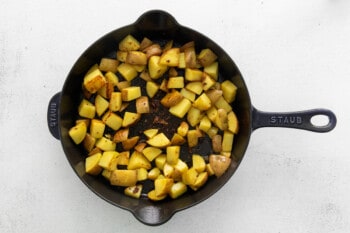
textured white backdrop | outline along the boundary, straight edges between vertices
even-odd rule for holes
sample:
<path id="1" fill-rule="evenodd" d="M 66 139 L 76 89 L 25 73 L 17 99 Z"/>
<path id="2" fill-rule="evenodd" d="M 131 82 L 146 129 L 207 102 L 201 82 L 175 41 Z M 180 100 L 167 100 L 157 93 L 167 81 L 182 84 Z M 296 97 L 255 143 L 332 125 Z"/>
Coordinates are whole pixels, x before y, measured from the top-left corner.
<path id="1" fill-rule="evenodd" d="M 0 0 L 2 10 L 0 14 L 0 226 L 0 232 L 192 232 L 312 233 L 350 233 L 350 164 L 348 131 L 350 127 L 349 93 L 350 63 L 350 0 L 286 0 L 166 1 L 162 0 L 144 1 L 66 1 L 26 1 Z M 112 206 L 99 198 L 85 187 L 76 176 L 65 158 L 60 142 L 49 135 L 46 119 L 48 100 L 56 93 L 60 91 L 68 72 L 80 54 L 98 38 L 115 29 L 134 22 L 141 14 L 150 9 L 163 9 L 172 14 L 180 23 L 203 33 L 221 45 L 232 57 L 241 70 L 249 89 L 254 106 L 262 110 L 275 111 L 288 111 L 322 107 L 332 109 L 338 117 L 338 124 L 334 131 L 326 134 L 318 134 L 299 130 L 277 129 L 260 129 L 253 133 L 246 155 L 237 172 L 221 190 L 206 201 L 176 214 L 167 224 L 157 227 L 149 227 L 140 223 L 128 212 Z"/>

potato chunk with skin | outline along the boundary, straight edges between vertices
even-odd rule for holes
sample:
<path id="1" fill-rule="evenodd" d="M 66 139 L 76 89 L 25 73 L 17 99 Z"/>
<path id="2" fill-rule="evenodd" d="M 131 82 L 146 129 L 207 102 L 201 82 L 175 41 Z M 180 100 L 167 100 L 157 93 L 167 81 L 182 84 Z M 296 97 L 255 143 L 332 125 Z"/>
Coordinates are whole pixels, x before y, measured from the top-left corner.
<path id="1" fill-rule="evenodd" d="M 101 96 L 99 95 L 97 95 L 95 99 L 95 103 L 96 111 L 97 115 L 100 116 L 107 110 L 109 106 L 109 102 Z"/>
<path id="2" fill-rule="evenodd" d="M 167 71 L 168 67 L 168 66 L 160 64 L 159 63 L 160 57 L 158 56 L 153 56 L 149 58 L 148 68 L 150 76 L 153 79 L 157 79 L 159 78 Z"/>
<path id="3" fill-rule="evenodd" d="M 129 162 L 127 168 L 129 170 L 137 169 L 140 168 L 144 168 L 148 170 L 151 169 L 152 166 L 148 159 L 141 153 L 136 151 L 134 151 L 130 157 Z"/>
<path id="4" fill-rule="evenodd" d="M 122 127 L 128 127 L 134 124 L 141 118 L 141 114 L 137 113 L 129 112 L 125 112 L 122 123 Z"/>
<path id="5" fill-rule="evenodd" d="M 162 153 L 162 150 L 156 147 L 147 147 L 142 150 L 143 155 L 151 162 L 159 155 Z"/>
<path id="6" fill-rule="evenodd" d="M 161 104 L 165 107 L 169 108 L 178 104 L 183 98 L 183 97 L 178 91 L 174 90 L 173 91 L 166 94 L 161 100 Z"/>
<path id="7" fill-rule="evenodd" d="M 91 121 L 90 128 L 90 132 L 91 136 L 95 137 L 96 138 L 101 138 L 103 136 L 105 128 L 105 125 L 103 121 L 96 119 L 92 119 Z"/>
<path id="8" fill-rule="evenodd" d="M 171 107 L 170 107 L 169 111 L 171 114 L 180 118 L 183 118 L 187 112 L 188 112 L 191 107 L 191 101 L 185 98 L 183 98 L 180 102 L 175 105 Z"/>
<path id="9" fill-rule="evenodd" d="M 138 185 L 132 186 L 125 188 L 124 193 L 125 195 L 135 198 L 140 198 L 142 192 L 142 188 L 143 188 L 142 184 L 140 184 Z"/>
<path id="10" fill-rule="evenodd" d="M 215 176 L 219 177 L 222 176 L 229 167 L 231 163 L 231 159 L 227 157 L 220 155 L 210 155 L 209 158 L 209 163 L 215 175 Z"/>
<path id="11" fill-rule="evenodd" d="M 154 181 L 155 191 L 157 197 L 162 196 L 168 194 L 173 184 L 173 179 L 169 178 L 159 178 Z"/>
<path id="12" fill-rule="evenodd" d="M 137 40 L 131 35 L 127 35 L 119 44 L 119 50 L 124 51 L 129 51 L 138 50 L 140 48 L 140 44 L 138 40 Z"/>
<path id="13" fill-rule="evenodd" d="M 150 111 L 149 101 L 147 96 L 142 96 L 136 99 L 136 109 L 137 113 L 141 114 L 145 113 L 149 113 Z"/>
<path id="14" fill-rule="evenodd" d="M 141 90 L 139 86 L 132 86 L 122 89 L 121 94 L 123 102 L 124 101 L 131 101 L 136 99 L 140 97 L 141 97 Z"/>
<path id="15" fill-rule="evenodd" d="M 164 133 L 160 133 L 156 135 L 152 138 L 146 141 L 148 144 L 154 147 L 163 148 L 169 145 L 170 144 L 170 140 L 168 139 Z"/>
<path id="16" fill-rule="evenodd" d="M 108 58 L 102 58 L 99 65 L 99 69 L 102 71 L 108 72 L 109 71 L 115 73 L 117 72 L 117 68 L 119 64 L 119 61 L 114 59 Z"/>
<path id="17" fill-rule="evenodd" d="M 84 82 L 83 84 L 87 91 L 88 91 L 91 93 L 95 93 L 106 84 L 106 80 L 101 71 L 97 68 L 89 73 L 84 77 Z"/>
<path id="18" fill-rule="evenodd" d="M 102 116 L 102 120 L 106 125 L 114 130 L 118 130 L 122 125 L 123 119 L 118 115 L 114 113 L 109 111 L 110 112 L 105 113 L 103 117 Z"/>
<path id="19" fill-rule="evenodd" d="M 79 123 L 70 129 L 69 132 L 70 137 L 72 138 L 75 144 L 80 144 L 84 139 L 86 135 L 87 131 L 87 127 L 85 123 L 81 122 L 82 123 Z"/>
<path id="20" fill-rule="evenodd" d="M 101 137 L 103 138 L 98 139 L 96 143 L 96 147 L 104 151 L 114 151 L 116 147 L 116 144 L 112 141 L 109 139 L 105 137 Z"/>
<path id="21" fill-rule="evenodd" d="M 125 187 L 128 187 L 136 185 L 137 181 L 137 171 L 135 170 L 114 170 L 111 174 L 109 179 L 112 186 L 113 185 Z"/>
<path id="22" fill-rule="evenodd" d="M 193 106 L 198 109 L 202 111 L 205 111 L 209 109 L 212 105 L 210 100 L 208 96 L 204 93 L 203 93 L 193 102 Z"/>
<path id="23" fill-rule="evenodd" d="M 158 91 L 159 89 L 159 85 L 153 82 L 149 81 L 147 81 L 146 85 L 146 89 L 147 95 L 151 98 L 153 98 Z"/>
<path id="24" fill-rule="evenodd" d="M 119 65 L 117 71 L 122 75 L 125 80 L 130 82 L 131 81 L 135 78 L 136 78 L 137 74 L 138 74 L 136 69 L 131 65 L 127 63 L 123 63 Z"/>
<path id="25" fill-rule="evenodd" d="M 147 57 L 145 53 L 138 51 L 129 51 L 126 58 L 125 63 L 127 63 L 133 65 L 146 65 L 147 63 Z"/>
<path id="26" fill-rule="evenodd" d="M 174 67 L 178 66 L 179 62 L 180 49 L 178 48 L 171 48 L 167 50 L 161 55 L 161 56 L 159 60 L 159 64 L 169 66 Z"/>
<path id="27" fill-rule="evenodd" d="M 203 67 L 205 67 L 211 65 L 217 58 L 216 54 L 215 54 L 211 49 L 207 48 L 201 51 L 197 58 Z"/>

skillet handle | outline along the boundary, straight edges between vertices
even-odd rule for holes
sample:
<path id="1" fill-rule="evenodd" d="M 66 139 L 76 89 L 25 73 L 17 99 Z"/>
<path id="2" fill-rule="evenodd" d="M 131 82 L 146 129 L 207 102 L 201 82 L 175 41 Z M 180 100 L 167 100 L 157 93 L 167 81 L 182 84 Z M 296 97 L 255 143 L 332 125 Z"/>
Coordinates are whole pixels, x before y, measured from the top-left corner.
<path id="1" fill-rule="evenodd" d="M 264 112 L 253 108 L 253 116 L 252 129 L 254 130 L 263 127 L 281 127 L 301 129 L 316 132 L 322 133 L 331 131 L 336 125 L 337 120 L 335 115 L 332 111 L 325 109 L 314 109 L 302 111 L 294 112 L 287 112 L 283 113 L 279 112 Z M 324 125 L 319 126 L 312 123 L 311 119 L 316 116 L 324 116 L 328 117 L 328 123 Z"/>
<path id="2" fill-rule="evenodd" d="M 143 205 L 139 206 L 131 211 L 136 218 L 138 220 L 144 224 L 151 226 L 157 226 L 165 223 L 166 222 L 174 215 L 175 211 L 174 211 L 170 208 L 165 208 L 161 206 L 153 205 Z"/>
<path id="3" fill-rule="evenodd" d="M 166 12 L 161 10 L 152 10 L 146 12 L 139 17 L 135 23 L 139 30 L 152 31 L 158 30 L 160 31 L 169 30 L 171 31 L 173 27 L 178 27 L 179 25 L 178 23 L 173 16 Z"/>
<path id="4" fill-rule="evenodd" d="M 59 132 L 58 117 L 58 113 L 60 98 L 61 93 L 59 92 L 52 97 L 49 102 L 47 114 L 47 121 L 49 130 L 53 137 L 57 138 L 55 139 L 60 139 Z"/>

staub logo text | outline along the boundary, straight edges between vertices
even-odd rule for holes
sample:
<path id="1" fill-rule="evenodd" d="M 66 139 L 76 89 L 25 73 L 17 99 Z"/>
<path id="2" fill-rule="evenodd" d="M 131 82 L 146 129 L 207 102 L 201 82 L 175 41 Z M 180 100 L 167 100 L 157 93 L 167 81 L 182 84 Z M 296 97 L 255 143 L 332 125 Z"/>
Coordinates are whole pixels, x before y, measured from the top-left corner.
<path id="1" fill-rule="evenodd" d="M 288 125 L 292 125 L 296 124 L 297 125 L 302 124 L 302 118 L 298 116 L 271 116 L 270 118 L 270 122 L 271 124 Z"/>

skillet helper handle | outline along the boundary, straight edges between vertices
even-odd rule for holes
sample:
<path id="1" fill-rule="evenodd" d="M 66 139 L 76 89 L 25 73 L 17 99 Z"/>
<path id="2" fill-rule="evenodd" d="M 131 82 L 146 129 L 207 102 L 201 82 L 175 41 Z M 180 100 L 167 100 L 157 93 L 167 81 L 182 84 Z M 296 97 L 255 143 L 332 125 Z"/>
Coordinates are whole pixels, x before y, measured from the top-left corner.
<path id="1" fill-rule="evenodd" d="M 170 208 L 165 208 L 161 206 L 153 205 L 143 205 L 139 206 L 131 211 L 136 218 L 138 220 L 144 224 L 151 226 L 157 226 L 165 223 L 166 222 L 174 215 L 175 211 Z"/>
<path id="2" fill-rule="evenodd" d="M 57 138 L 55 139 L 60 139 L 59 133 L 58 116 L 59 111 L 58 110 L 59 106 L 60 98 L 61 93 L 59 92 L 52 97 L 49 102 L 47 114 L 47 121 L 49 130 L 53 137 Z"/>
<path id="3" fill-rule="evenodd" d="M 258 128 L 265 127 L 281 127 L 301 129 L 316 132 L 322 133 L 331 131 L 336 125 L 336 118 L 335 114 L 331 111 L 326 109 L 314 109 L 302 111 L 294 112 L 287 112 L 283 113 L 279 112 L 264 112 L 253 108 L 253 120 L 252 129 L 254 130 Z M 317 116 L 326 116 L 329 122 L 324 125 L 317 125 L 313 124 L 311 119 Z"/>
<path id="4" fill-rule="evenodd" d="M 164 11 L 160 10 L 152 10 L 146 12 L 139 17 L 136 22 L 136 26 L 140 29 L 139 30 L 151 31 L 160 30 L 158 31 L 170 30 L 175 27 L 178 27 L 179 25 L 174 17 L 168 13 Z"/>

